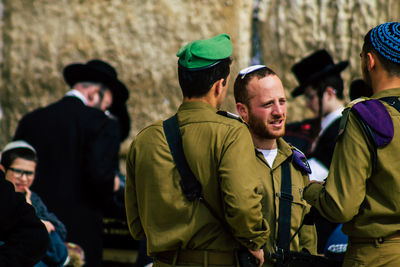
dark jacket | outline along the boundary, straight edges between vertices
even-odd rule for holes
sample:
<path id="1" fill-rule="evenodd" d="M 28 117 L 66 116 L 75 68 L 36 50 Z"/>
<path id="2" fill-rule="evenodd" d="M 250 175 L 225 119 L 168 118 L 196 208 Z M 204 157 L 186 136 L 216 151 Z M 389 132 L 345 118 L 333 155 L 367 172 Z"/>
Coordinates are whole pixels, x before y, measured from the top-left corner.
<path id="1" fill-rule="evenodd" d="M 31 201 L 37 215 L 41 220 L 45 220 L 50 222 L 54 225 L 55 229 L 55 231 L 59 234 L 63 241 L 64 240 L 65 240 L 67 235 L 67 231 L 64 225 L 57 217 L 54 213 L 50 212 L 47 210 L 47 206 L 43 203 L 42 199 L 36 193 L 31 191 Z"/>
<path id="2" fill-rule="evenodd" d="M 0 266 L 33 266 L 44 256 L 48 246 L 49 238 L 47 231 L 45 227 L 36 215 L 32 206 L 26 203 L 25 197 L 20 193 L 15 193 L 13 184 L 4 179 L 4 174 L 0 179 L 0 202 L 1 206 L 0 219 L 0 238 L 1 242 L 0 249 Z"/>
<path id="3" fill-rule="evenodd" d="M 102 251 L 102 218 L 103 200 L 112 194 L 115 171 L 115 163 L 118 157 L 119 143 L 119 132 L 117 123 L 109 118 L 100 110 L 85 106 L 80 99 L 70 96 L 66 96 L 59 101 L 44 108 L 40 108 L 24 116 L 18 126 L 14 140 L 24 140 L 28 142 L 37 150 L 38 158 L 36 177 L 31 189 L 39 195 L 46 204 L 49 210 L 53 211 L 66 226 L 68 233 L 67 240 L 81 245 L 85 252 L 88 266 L 100 266 Z"/>
<path id="4" fill-rule="evenodd" d="M 321 162 L 328 170 L 331 163 L 334 150 L 336 143 L 339 130 L 340 121 L 340 117 L 332 122 L 325 130 L 318 140 L 316 146 L 314 150 L 311 154 L 306 157 L 311 158 L 315 158 Z"/>

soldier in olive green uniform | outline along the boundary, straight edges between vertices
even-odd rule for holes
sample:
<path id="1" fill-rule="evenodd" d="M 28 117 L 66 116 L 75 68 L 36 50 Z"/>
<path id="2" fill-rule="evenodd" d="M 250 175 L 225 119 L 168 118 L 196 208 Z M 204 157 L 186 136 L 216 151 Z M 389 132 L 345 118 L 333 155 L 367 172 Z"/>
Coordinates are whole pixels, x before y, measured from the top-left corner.
<path id="1" fill-rule="evenodd" d="M 178 53 L 178 76 L 185 100 L 177 111 L 177 116 L 185 155 L 190 168 L 202 186 L 204 197 L 217 216 L 211 212 L 209 208 L 197 199 L 191 202 L 184 195 L 180 185 L 181 178 L 175 166 L 163 129 L 162 122 L 157 122 L 143 129 L 134 140 L 131 146 L 127 161 L 126 208 L 129 228 L 134 238 L 141 239 L 146 235 L 148 254 L 155 258 L 155 266 L 172 265 L 211 265 L 238 266 L 236 251 L 242 246 L 263 262 L 263 251 L 261 247 L 265 244 L 269 232 L 267 224 L 262 216 L 261 205 L 261 188 L 257 171 L 257 164 L 250 135 L 245 124 L 237 120 L 216 113 L 225 96 L 228 86 L 232 47 L 229 35 L 222 34 L 210 39 L 195 41 L 182 47 Z"/>
<path id="2" fill-rule="evenodd" d="M 400 146 L 400 114 L 399 110 L 400 82 L 400 23 L 393 22 L 380 25 L 368 32 L 364 39 L 364 43 L 361 55 L 361 62 L 364 79 L 373 90 L 373 95 L 369 98 L 355 100 L 345 109 L 341 123 L 340 136 L 336 145 L 328 177 L 325 184 L 315 183 L 310 184 L 304 191 L 304 197 L 309 203 L 317 208 L 324 217 L 331 221 L 344 223 L 343 232 L 349 236 L 349 242 L 343 266 L 400 266 L 400 166 L 399 162 Z"/>
<path id="3" fill-rule="evenodd" d="M 306 251 L 315 254 L 317 242 L 315 225 L 303 225 L 298 234 L 294 234 L 300 227 L 305 216 L 311 208 L 302 197 L 303 189 L 309 182 L 308 174 L 310 170 L 303 154 L 287 143 L 281 138 L 285 133 L 286 110 L 286 98 L 282 84 L 278 76 L 270 69 L 263 65 L 256 65 L 242 70 L 236 79 L 234 89 L 237 111 L 248 125 L 252 136 L 258 159 L 258 170 L 263 188 L 263 214 L 269 224 L 271 232 L 265 248 L 265 265 L 274 266 L 274 261 L 268 257 L 271 253 L 275 253 L 278 239 L 278 227 L 281 184 L 281 169 L 284 162 L 289 159 L 293 200 L 291 204 L 290 236 L 295 236 L 290 243 L 290 251 Z"/>

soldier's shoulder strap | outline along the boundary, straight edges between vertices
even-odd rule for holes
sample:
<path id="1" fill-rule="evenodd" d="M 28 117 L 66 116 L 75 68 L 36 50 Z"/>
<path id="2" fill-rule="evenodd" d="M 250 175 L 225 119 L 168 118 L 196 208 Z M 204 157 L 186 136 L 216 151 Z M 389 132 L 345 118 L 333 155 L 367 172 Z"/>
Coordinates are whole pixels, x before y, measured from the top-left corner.
<path id="1" fill-rule="evenodd" d="M 291 145 L 291 148 L 293 152 L 293 163 L 303 171 L 307 172 L 307 173 L 311 174 L 311 169 L 307 159 L 303 152 Z"/>
<path id="2" fill-rule="evenodd" d="M 383 101 L 385 102 L 396 109 L 396 110 L 400 112 L 400 103 L 399 96 L 392 96 L 388 97 L 385 97 L 378 99 Z"/>
<path id="3" fill-rule="evenodd" d="M 345 130 L 347 123 L 352 107 L 358 103 L 369 100 L 367 99 L 369 98 L 358 98 L 354 100 L 347 104 L 342 113 L 341 121 L 340 122 L 338 136 L 342 135 Z"/>
<path id="4" fill-rule="evenodd" d="M 377 147 L 381 147 L 386 145 L 390 143 L 393 137 L 394 133 L 394 129 L 392 120 L 390 115 L 383 103 L 377 99 L 370 99 L 366 98 L 361 101 L 357 101 L 356 103 L 350 102 L 349 107 L 344 110 L 339 132 L 339 134 L 343 134 L 350 112 L 351 112 L 355 115 L 362 125 L 362 126 L 371 140 L 370 141 Z M 382 100 L 386 102 L 383 98 Z M 400 106 L 400 103 L 397 104 Z"/>
<path id="5" fill-rule="evenodd" d="M 218 114 L 222 116 L 237 120 L 238 121 L 242 123 L 244 123 L 244 122 L 240 116 L 230 112 L 221 110 L 218 110 L 217 113 Z"/>

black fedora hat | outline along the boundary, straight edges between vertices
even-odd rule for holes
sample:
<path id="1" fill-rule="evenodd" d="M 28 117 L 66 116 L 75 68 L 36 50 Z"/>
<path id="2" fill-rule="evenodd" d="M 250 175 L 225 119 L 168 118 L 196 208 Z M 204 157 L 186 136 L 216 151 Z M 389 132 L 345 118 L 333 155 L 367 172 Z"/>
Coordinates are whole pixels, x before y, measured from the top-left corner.
<path id="1" fill-rule="evenodd" d="M 294 98 L 304 93 L 306 86 L 310 85 L 313 82 L 322 77 L 335 73 L 339 73 L 345 69 L 348 65 L 350 61 L 342 61 L 337 64 L 334 63 L 332 58 L 326 50 L 318 50 L 294 65 L 291 69 L 299 83 L 299 86 L 294 89 L 291 94 Z"/>
<path id="2" fill-rule="evenodd" d="M 113 94 L 113 102 L 121 103 L 125 103 L 129 97 L 129 93 L 126 87 L 118 78 L 116 70 L 109 64 L 101 60 L 97 59 L 93 59 L 84 64 L 80 63 L 74 63 L 66 66 L 63 71 L 63 75 L 66 82 L 72 88 L 76 83 L 81 82 L 101 82 L 111 90 Z"/>

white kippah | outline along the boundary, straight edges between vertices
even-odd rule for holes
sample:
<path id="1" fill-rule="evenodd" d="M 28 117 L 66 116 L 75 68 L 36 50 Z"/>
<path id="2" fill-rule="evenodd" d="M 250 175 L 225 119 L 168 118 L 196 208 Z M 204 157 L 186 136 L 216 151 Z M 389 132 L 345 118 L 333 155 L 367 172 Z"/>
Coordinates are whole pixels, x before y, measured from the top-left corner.
<path id="1" fill-rule="evenodd" d="M 17 140 L 9 143 L 5 146 L 2 152 L 3 153 L 10 150 L 20 148 L 26 148 L 32 150 L 36 155 L 36 150 L 28 143 L 25 141 L 21 140 Z"/>
<path id="2" fill-rule="evenodd" d="M 254 66 L 250 66 L 241 70 L 240 69 L 239 75 L 242 75 L 241 79 L 243 79 L 245 76 L 246 75 L 255 71 L 259 69 L 267 67 L 264 65 L 252 65 Z"/>

